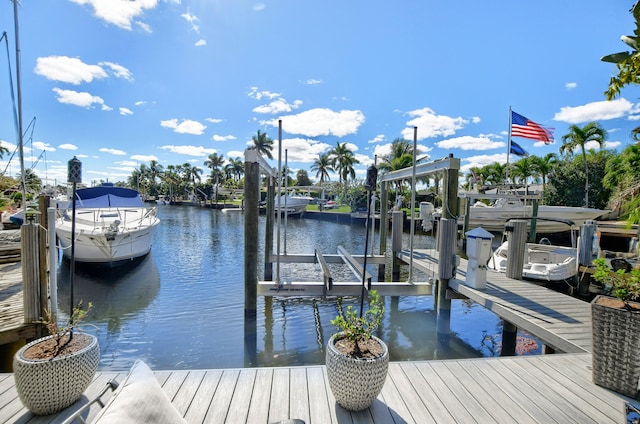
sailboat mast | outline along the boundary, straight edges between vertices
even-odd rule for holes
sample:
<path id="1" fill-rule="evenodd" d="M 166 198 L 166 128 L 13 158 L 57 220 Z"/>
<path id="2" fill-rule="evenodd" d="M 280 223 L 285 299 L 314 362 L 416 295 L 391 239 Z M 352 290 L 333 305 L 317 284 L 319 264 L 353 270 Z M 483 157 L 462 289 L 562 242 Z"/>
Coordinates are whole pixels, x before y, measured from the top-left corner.
<path id="1" fill-rule="evenodd" d="M 18 120 L 18 135 L 19 155 L 21 175 L 21 180 L 22 206 L 23 210 L 26 210 L 26 187 L 25 180 L 26 180 L 24 164 L 23 138 L 22 107 L 21 80 L 21 68 L 19 38 L 18 11 L 18 0 L 13 0 L 14 12 L 15 44 L 17 84 L 17 98 Z"/>
<path id="2" fill-rule="evenodd" d="M 509 106 L 508 130 L 507 156 L 507 158 L 505 172 L 505 185 L 509 185 L 509 160 L 511 148 L 511 140 L 512 134 L 511 130 L 512 126 L 512 113 L 511 106 Z"/>

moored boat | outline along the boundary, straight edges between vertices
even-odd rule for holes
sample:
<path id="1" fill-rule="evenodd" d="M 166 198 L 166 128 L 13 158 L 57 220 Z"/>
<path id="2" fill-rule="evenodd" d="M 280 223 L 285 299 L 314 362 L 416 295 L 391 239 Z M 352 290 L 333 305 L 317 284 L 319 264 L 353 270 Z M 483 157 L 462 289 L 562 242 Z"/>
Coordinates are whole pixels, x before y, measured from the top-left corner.
<path id="1" fill-rule="evenodd" d="M 153 231 L 160 221 L 157 216 L 155 207 L 146 207 L 137 191 L 129 188 L 116 187 L 109 182 L 100 186 L 76 190 L 75 237 L 74 257 L 76 262 L 97 263 L 114 265 L 124 261 L 132 260 L 147 255 L 151 248 Z M 56 233 L 65 258 L 71 258 L 72 223 L 72 204 L 71 200 L 66 208 L 61 209 L 56 224 Z"/>
<path id="2" fill-rule="evenodd" d="M 312 199 L 311 197 L 294 194 L 290 194 L 286 195 L 282 194 L 279 198 L 274 199 L 275 211 L 277 214 L 281 210 L 283 214 L 285 213 L 290 216 L 291 215 L 302 215 L 306 210 L 307 205 L 309 204 Z"/>

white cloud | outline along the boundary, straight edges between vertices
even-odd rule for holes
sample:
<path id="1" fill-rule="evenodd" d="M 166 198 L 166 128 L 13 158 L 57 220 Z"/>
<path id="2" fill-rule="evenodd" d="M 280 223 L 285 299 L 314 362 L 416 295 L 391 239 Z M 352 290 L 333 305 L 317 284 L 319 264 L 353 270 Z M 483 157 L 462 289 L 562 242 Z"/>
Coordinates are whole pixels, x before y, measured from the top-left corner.
<path id="1" fill-rule="evenodd" d="M 259 12 L 265 9 L 265 7 L 266 7 L 264 3 L 257 3 L 253 6 L 253 10 L 257 12 Z"/>
<path id="2" fill-rule="evenodd" d="M 373 154 L 380 158 L 388 155 L 391 153 L 391 149 L 392 143 L 387 143 L 385 144 L 379 144 L 375 146 Z M 433 150 L 433 148 L 424 145 L 418 144 L 416 146 L 416 151 L 418 159 L 422 159 L 427 152 Z"/>
<path id="3" fill-rule="evenodd" d="M 383 134 L 379 134 L 372 139 L 367 142 L 370 143 L 379 143 L 383 141 L 384 141 L 385 137 Z"/>
<path id="4" fill-rule="evenodd" d="M 414 127 L 417 127 L 417 139 L 420 140 L 441 136 L 449 136 L 455 134 L 456 131 L 465 127 L 470 121 L 460 117 L 455 118 L 442 115 L 438 115 L 431 109 L 427 107 L 409 112 L 406 114 L 413 118 L 409 120 L 406 124 L 409 128 L 405 128 L 402 132 L 402 136 L 408 140 L 413 140 L 414 136 Z"/>
<path id="5" fill-rule="evenodd" d="M 108 153 L 114 155 L 126 155 L 126 152 L 122 151 L 122 150 L 107 148 L 100 148 L 99 151 L 103 153 Z"/>
<path id="6" fill-rule="evenodd" d="M 560 111 L 554 115 L 554 120 L 564 122 L 571 124 L 577 124 L 594 121 L 601 121 L 619 118 L 634 111 L 634 104 L 623 98 L 614 100 L 594 102 L 575 107 L 562 107 Z"/>
<path id="7" fill-rule="evenodd" d="M 78 147 L 72 144 L 65 143 L 58 146 L 59 149 L 66 150 L 77 150 L 78 148 Z"/>
<path id="8" fill-rule="evenodd" d="M 65 56 L 38 57 L 34 72 L 50 80 L 63 82 L 75 85 L 92 82 L 95 79 L 101 79 L 109 76 L 101 66 L 86 64 L 79 59 Z"/>
<path id="9" fill-rule="evenodd" d="M 171 145 L 160 146 L 161 149 L 171 151 L 169 152 L 176 153 L 191 156 L 202 157 L 206 157 L 211 154 L 218 151 L 215 149 L 206 148 L 202 146 L 197 146 L 183 145 L 179 146 Z"/>
<path id="10" fill-rule="evenodd" d="M 191 120 L 183 119 L 182 122 L 178 123 L 178 119 L 173 118 L 169 120 L 161 121 L 160 126 L 173 129 L 177 133 L 183 134 L 202 135 L 207 127 L 199 122 Z"/>
<path id="11" fill-rule="evenodd" d="M 195 15 L 188 11 L 185 13 L 180 15 L 185 19 L 185 20 L 191 24 L 191 28 L 194 32 L 199 33 L 199 27 L 196 23 L 199 19 Z"/>
<path id="12" fill-rule="evenodd" d="M 257 87 L 251 87 L 248 96 L 257 100 L 261 100 L 263 98 L 273 99 L 279 97 L 281 97 L 281 94 L 264 90 L 263 91 L 259 91 Z"/>
<path id="13" fill-rule="evenodd" d="M 441 149 L 453 149 L 458 148 L 464 150 L 488 150 L 505 147 L 506 143 L 499 141 L 494 141 L 486 137 L 461 136 L 461 137 L 447 139 L 434 144 Z"/>
<path id="14" fill-rule="evenodd" d="M 227 157 L 230 158 L 239 158 L 242 160 L 244 160 L 244 151 L 228 151 L 227 153 Z"/>
<path id="15" fill-rule="evenodd" d="M 306 82 L 307 85 L 314 85 L 321 84 L 322 82 L 322 80 L 314 79 L 308 79 Z"/>
<path id="16" fill-rule="evenodd" d="M 481 155 L 471 156 L 466 158 L 462 158 L 461 161 L 464 163 L 461 167 L 461 171 L 466 172 L 472 167 L 477 167 L 481 168 L 484 166 L 497 162 L 502 164 L 506 163 L 507 159 L 507 154 L 506 153 L 502 153 L 490 155 Z"/>
<path id="17" fill-rule="evenodd" d="M 287 151 L 287 157 L 289 162 L 298 162 L 311 163 L 317 158 L 319 154 L 327 151 L 333 147 L 329 144 L 310 139 L 300 138 L 287 138 L 282 141 L 283 162 L 284 160 L 285 148 Z M 278 144 L 278 140 L 274 140 L 274 147 L 273 152 L 275 152 L 274 158 L 276 156 L 279 148 Z"/>
<path id="18" fill-rule="evenodd" d="M 34 150 L 42 150 L 51 152 L 56 151 L 55 147 L 52 147 L 50 144 L 39 141 L 35 141 L 37 142 L 33 142 L 33 146 Z"/>
<path id="19" fill-rule="evenodd" d="M 287 112 L 291 112 L 293 109 L 297 109 L 301 106 L 303 102 L 299 100 L 294 100 L 293 104 L 289 104 L 284 98 L 279 98 L 266 105 L 262 105 L 257 107 L 252 110 L 257 113 L 272 114 Z"/>
<path id="20" fill-rule="evenodd" d="M 222 119 L 214 118 L 206 118 L 205 120 L 212 123 L 221 123 L 223 121 Z"/>
<path id="21" fill-rule="evenodd" d="M 129 158 L 132 160 L 134 160 L 140 162 L 149 162 L 153 160 L 157 161 L 158 159 L 158 157 L 154 155 L 133 155 Z"/>
<path id="22" fill-rule="evenodd" d="M 196 47 L 204 46 L 208 44 L 207 43 L 205 39 L 202 39 L 198 40 L 195 44 Z"/>
<path id="23" fill-rule="evenodd" d="M 121 115 L 131 115 L 134 113 L 129 109 L 124 107 L 120 107 L 119 110 Z"/>
<path id="24" fill-rule="evenodd" d="M 110 70 L 116 77 L 128 80 L 129 81 L 133 81 L 133 77 L 130 71 L 126 68 L 116 63 L 110 62 L 100 62 L 99 65 L 104 66 L 110 69 Z"/>
<path id="25" fill-rule="evenodd" d="M 89 93 L 85 92 L 79 92 L 71 90 L 65 90 L 57 88 L 52 89 L 57 95 L 57 99 L 60 103 L 73 105 L 82 107 L 89 108 L 93 107 L 93 105 L 101 105 L 102 110 L 105 110 L 104 100 L 98 96 L 94 96 Z M 108 106 L 106 106 L 106 110 L 110 110 Z"/>
<path id="26" fill-rule="evenodd" d="M 570 82 L 565 84 L 565 88 L 568 90 L 572 90 L 576 88 L 577 87 L 577 83 L 573 82 Z"/>
<path id="27" fill-rule="evenodd" d="M 150 25 L 140 21 L 135 21 L 135 24 L 145 32 L 150 34 L 151 32 L 152 34 L 152 30 L 150 26 Z"/>
<path id="28" fill-rule="evenodd" d="M 358 110 L 344 110 L 337 112 L 323 108 L 316 108 L 294 115 L 285 116 L 281 118 L 283 123 L 283 130 L 290 134 L 298 134 L 310 137 L 314 137 L 324 135 L 332 135 L 338 137 L 342 137 L 357 133 L 358 128 L 365 122 L 365 118 L 362 112 Z M 262 123 L 278 127 L 278 119 L 263 122 Z"/>
<path id="29" fill-rule="evenodd" d="M 216 134 L 214 134 L 212 138 L 212 140 L 218 142 L 222 142 L 236 139 L 236 137 L 232 135 L 223 136 Z"/>
<path id="30" fill-rule="evenodd" d="M 94 10 L 94 15 L 98 18 L 124 29 L 131 30 L 131 24 L 134 18 L 144 13 L 145 9 L 154 9 L 157 5 L 157 0 L 70 0 L 78 4 L 91 6 Z"/>

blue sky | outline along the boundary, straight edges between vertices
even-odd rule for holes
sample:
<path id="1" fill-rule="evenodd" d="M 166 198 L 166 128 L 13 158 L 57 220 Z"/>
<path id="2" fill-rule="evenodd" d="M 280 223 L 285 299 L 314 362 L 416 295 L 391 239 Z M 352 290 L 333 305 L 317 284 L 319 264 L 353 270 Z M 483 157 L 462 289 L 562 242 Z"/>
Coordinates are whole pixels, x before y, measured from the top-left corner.
<path id="1" fill-rule="evenodd" d="M 347 142 L 360 161 L 356 176 L 363 178 L 375 155 L 382 156 L 397 136 L 413 141 L 413 127 L 417 125 L 420 150 L 434 160 L 451 154 L 462 159 L 463 170 L 497 161 L 506 163 L 509 108 L 538 123 L 555 128 L 555 143 L 548 145 L 517 137 L 513 140 L 533 155 L 557 152 L 569 125 L 599 121 L 609 133 L 607 148 L 620 150 L 630 143 L 630 130 L 639 124 L 638 88 L 629 86 L 616 101 L 607 102 L 603 93 L 616 66 L 599 61 L 601 56 L 626 49 L 619 36 L 633 33 L 632 1 L 608 0 L 514 2 L 503 0 L 338 1 L 154 0 L 22 0 L 18 7 L 25 164 L 50 184 L 66 182 L 67 162 L 76 155 L 83 163 L 83 182 L 126 180 L 135 168 L 154 159 L 164 166 L 190 163 L 208 173 L 202 162 L 213 152 L 228 158 L 240 157 L 259 129 L 278 142 L 278 119 L 283 121 L 283 149 L 287 150 L 290 169 L 308 169 L 316 157 L 340 142 Z M 17 158 L 6 165 L 17 144 L 5 41 L 0 56 L 0 142 L 12 152 L 0 160 L 1 169 L 14 176 L 20 170 Z M 0 32 L 7 31 L 11 71 L 16 78 L 13 2 L 0 1 Z"/>

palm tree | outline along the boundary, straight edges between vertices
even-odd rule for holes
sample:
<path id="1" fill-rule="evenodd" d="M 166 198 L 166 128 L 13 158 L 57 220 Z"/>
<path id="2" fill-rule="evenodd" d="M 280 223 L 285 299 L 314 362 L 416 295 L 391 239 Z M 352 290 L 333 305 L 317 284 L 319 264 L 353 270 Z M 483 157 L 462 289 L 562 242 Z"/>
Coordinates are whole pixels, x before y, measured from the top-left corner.
<path id="1" fill-rule="evenodd" d="M 390 153 L 382 157 L 378 167 L 382 173 L 387 173 L 410 167 L 413 165 L 413 145 L 408 141 L 397 137 L 392 143 Z M 397 195 L 401 195 L 403 180 L 396 180 L 396 185 Z"/>
<path id="2" fill-rule="evenodd" d="M 547 177 L 550 173 L 553 168 L 558 162 L 558 156 L 554 153 L 547 153 L 544 157 L 532 156 L 531 158 L 534 172 L 541 177 L 542 181 L 542 190 L 544 194 L 546 186 Z"/>
<path id="3" fill-rule="evenodd" d="M 563 143 L 559 150 L 561 154 L 567 152 L 572 152 L 580 146 L 585 167 L 585 207 L 589 207 L 588 194 L 589 185 L 588 170 L 585 145 L 589 142 L 594 141 L 598 143 L 600 147 L 602 147 L 607 137 L 607 133 L 598 122 L 591 122 L 582 128 L 576 125 L 572 125 L 569 129 L 569 133 L 565 134 L 562 138 Z"/>
<path id="4" fill-rule="evenodd" d="M 514 181 L 519 178 L 520 183 L 525 184 L 525 194 L 528 194 L 528 182 L 531 177 L 535 175 L 534 160 L 533 162 L 532 157 L 525 157 L 511 164 L 512 173 L 510 173 L 514 179 Z"/>
<path id="5" fill-rule="evenodd" d="M 244 163 L 241 158 L 238 157 L 229 159 L 229 169 L 233 177 L 234 181 L 240 181 L 241 178 L 244 173 Z"/>
<path id="6" fill-rule="evenodd" d="M 337 142 L 337 145 L 330 151 L 329 155 L 332 161 L 332 168 L 337 171 L 339 175 L 341 183 L 347 181 L 350 175 L 353 180 L 355 177 L 355 172 L 353 165 L 360 163 L 355 157 L 352 151 L 347 146 L 347 142 L 343 143 Z"/>
<path id="7" fill-rule="evenodd" d="M 329 171 L 334 171 L 332 165 L 332 161 L 327 153 L 318 154 L 318 158 L 316 158 L 311 166 L 310 170 L 316 172 L 316 177 L 319 177 L 319 183 L 322 187 L 325 179 L 330 181 Z"/>
<path id="8" fill-rule="evenodd" d="M 273 149 L 273 141 L 266 133 L 262 133 L 259 129 L 257 135 L 252 137 L 252 140 L 254 144 L 251 148 L 257 150 L 261 154 L 269 158 L 270 159 L 274 159 L 271 152 Z"/>
<path id="9" fill-rule="evenodd" d="M 223 165 L 225 161 L 223 155 L 218 155 L 217 153 L 213 153 L 208 156 L 208 158 L 204 161 L 204 165 L 211 169 L 211 180 L 215 181 L 216 187 L 219 182 L 219 178 L 223 172 L 220 169 Z"/>

